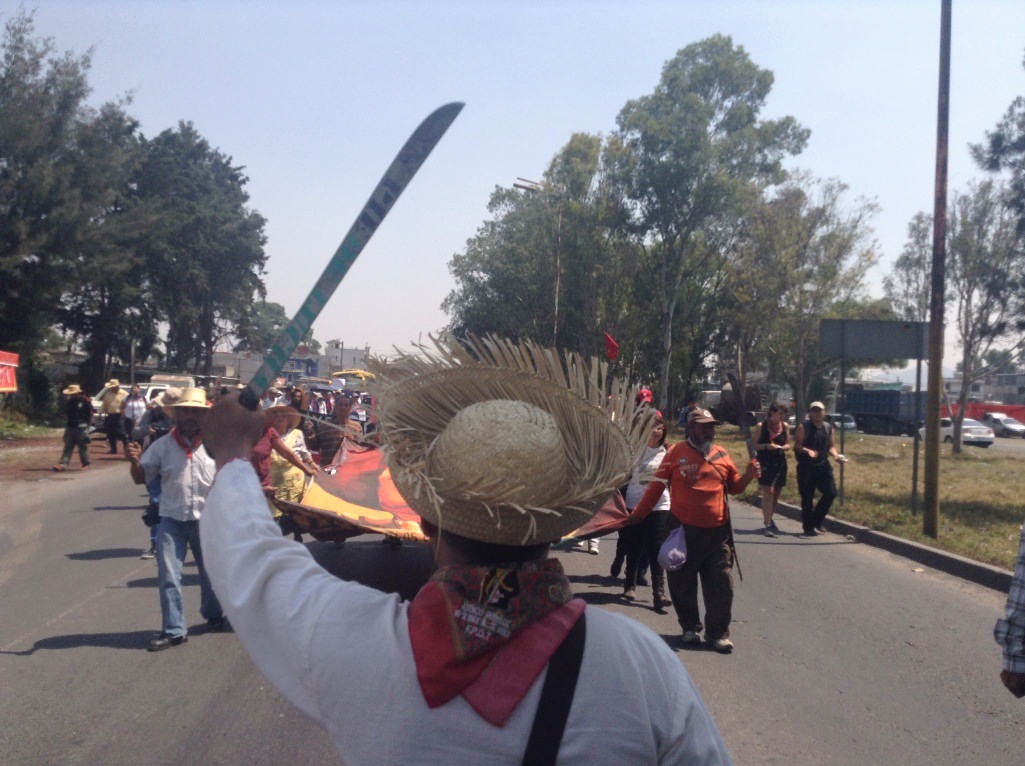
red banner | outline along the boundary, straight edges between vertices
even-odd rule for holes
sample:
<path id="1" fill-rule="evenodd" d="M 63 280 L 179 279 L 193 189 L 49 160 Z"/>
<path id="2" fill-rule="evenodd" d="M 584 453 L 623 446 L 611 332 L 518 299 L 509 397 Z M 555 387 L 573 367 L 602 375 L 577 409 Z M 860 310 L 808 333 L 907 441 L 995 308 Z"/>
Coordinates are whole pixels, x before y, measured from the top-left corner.
<path id="1" fill-rule="evenodd" d="M 9 352 L 0 351 L 0 393 L 11 393 L 17 391 L 16 370 L 19 364 L 19 355 Z"/>

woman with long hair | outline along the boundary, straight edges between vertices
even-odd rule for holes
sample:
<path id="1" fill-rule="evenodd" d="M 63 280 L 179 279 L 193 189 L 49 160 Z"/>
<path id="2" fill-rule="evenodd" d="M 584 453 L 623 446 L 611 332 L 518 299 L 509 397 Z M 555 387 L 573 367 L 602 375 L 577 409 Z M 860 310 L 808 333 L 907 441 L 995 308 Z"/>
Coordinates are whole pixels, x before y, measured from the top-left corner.
<path id="1" fill-rule="evenodd" d="M 773 519 L 780 493 L 786 482 L 788 470 L 786 454 L 790 447 L 789 426 L 787 422 L 788 412 L 786 405 L 777 402 L 771 405 L 766 418 L 760 425 L 759 434 L 755 447 L 757 451 L 757 459 L 761 467 L 759 482 L 762 498 L 761 506 L 764 525 L 763 534 L 768 537 L 775 537 L 780 533 Z"/>

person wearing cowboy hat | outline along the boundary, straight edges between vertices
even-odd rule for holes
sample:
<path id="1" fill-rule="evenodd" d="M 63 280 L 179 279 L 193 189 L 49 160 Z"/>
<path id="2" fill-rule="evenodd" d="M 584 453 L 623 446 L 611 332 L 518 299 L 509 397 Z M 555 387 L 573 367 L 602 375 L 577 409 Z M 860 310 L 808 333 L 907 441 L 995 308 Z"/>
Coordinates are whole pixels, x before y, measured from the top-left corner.
<path id="1" fill-rule="evenodd" d="M 109 454 L 117 454 L 117 445 L 118 441 L 124 442 L 127 449 L 127 437 L 125 433 L 122 414 L 128 393 L 121 388 L 119 380 L 113 377 L 104 384 L 106 391 L 101 399 L 101 412 L 104 416 L 104 430 L 109 446 Z"/>
<path id="2" fill-rule="evenodd" d="M 631 523 L 638 523 L 650 514 L 668 486 L 672 516 L 668 530 L 683 525 L 687 547 L 687 559 L 682 568 L 667 574 L 670 596 L 683 632 L 682 639 L 685 645 L 700 645 L 702 624 L 698 607 L 697 593 L 699 577 L 706 610 L 704 624 L 705 640 L 717 653 L 729 654 L 734 648 L 729 637 L 733 596 L 732 570 L 734 558 L 727 495 L 741 493 L 759 473 L 758 461 L 750 461 L 745 473 L 741 475 L 726 450 L 714 443 L 715 426 L 720 424 L 708 410 L 696 409 L 688 415 L 688 439 L 674 445 L 668 450 L 647 489 L 631 515 Z"/>
<path id="3" fill-rule="evenodd" d="M 261 490 L 247 455 L 263 426 L 263 413 L 248 411 L 233 397 L 214 406 L 206 426 L 219 473 L 200 524 L 212 579 L 238 635 L 261 671 L 284 696 L 326 729 L 345 763 L 555 763 L 559 751 L 577 763 L 654 764 L 725 764 L 731 761 L 714 723 L 680 661 L 660 637 L 633 619 L 592 607 L 575 597 L 558 560 L 548 558 L 550 544 L 582 525 L 628 477 L 651 418 L 633 418 L 633 392 L 614 381 L 612 402 L 606 406 L 606 386 L 589 377 L 585 360 L 527 343 L 445 339 L 420 354 L 372 362 L 379 431 L 391 476 L 406 501 L 420 514 L 438 569 L 412 601 L 335 577 L 321 569 L 306 549 L 283 540 L 264 509 Z"/>
<path id="4" fill-rule="evenodd" d="M 206 450 L 201 428 L 202 418 L 207 412 L 206 392 L 199 388 L 167 388 L 161 396 L 161 405 L 175 423 L 169 434 L 152 442 L 143 455 L 140 444 L 133 442 L 129 445 L 130 473 L 135 484 L 148 484 L 160 477 L 159 521 L 157 528 L 158 587 L 162 619 L 162 632 L 148 644 L 149 651 L 161 651 L 187 642 L 187 625 L 183 608 L 181 576 L 187 548 L 191 548 L 200 579 L 201 593 L 200 612 L 210 630 L 224 630 L 227 626 L 221 606 L 209 580 L 200 542 L 199 520 L 215 474 L 214 462 Z"/>
<path id="5" fill-rule="evenodd" d="M 63 435 L 64 448 L 59 463 L 53 467 L 53 471 L 65 471 L 69 467 L 71 456 L 77 445 L 82 470 L 89 469 L 90 459 L 88 451 L 89 443 L 89 427 L 92 416 L 92 408 L 91 401 L 78 384 L 73 384 L 66 388 L 62 392 L 66 399 L 66 425 Z"/>

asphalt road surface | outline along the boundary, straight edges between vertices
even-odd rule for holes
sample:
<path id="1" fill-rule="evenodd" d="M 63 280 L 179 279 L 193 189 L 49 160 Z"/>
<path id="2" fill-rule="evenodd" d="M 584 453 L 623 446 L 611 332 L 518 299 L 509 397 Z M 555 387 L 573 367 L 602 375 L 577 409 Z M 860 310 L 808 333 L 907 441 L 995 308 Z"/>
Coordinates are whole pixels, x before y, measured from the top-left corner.
<path id="1" fill-rule="evenodd" d="M 578 552 L 559 553 L 577 592 L 594 606 L 629 614 L 665 637 L 692 674 L 738 764 L 975 764 L 1020 766 L 1025 756 L 1025 700 L 1016 700 L 998 684 L 999 651 L 990 633 L 1005 597 L 834 535 L 812 540 L 798 539 L 798 525 L 783 518 L 779 524 L 789 535 L 770 540 L 758 534 L 759 513 L 737 503 L 733 509 L 744 581 L 738 582 L 732 635 L 738 649 L 730 656 L 679 648 L 676 617 L 652 612 L 647 588 L 634 603 L 623 602 L 608 571 L 615 540 L 603 540 L 599 556 Z M 185 604 L 192 628 L 187 645 L 153 655 L 144 649 L 159 627 L 154 561 L 138 559 L 149 540 L 139 517 L 145 497 L 120 468 L 0 486 L 0 760 L 4 766 L 55 764 L 163 764 L 336 764 L 341 762 L 323 733 L 284 703 L 255 670 L 233 634 L 204 634 L 199 613 L 198 579 L 191 561 L 186 567 Z M 430 558 L 425 546 L 389 548 L 370 536 L 349 541 L 342 549 L 314 542 L 308 546 L 321 563 L 338 576 L 411 595 L 429 574 Z M 616 701 L 611 699 L 601 715 L 616 716 Z"/>

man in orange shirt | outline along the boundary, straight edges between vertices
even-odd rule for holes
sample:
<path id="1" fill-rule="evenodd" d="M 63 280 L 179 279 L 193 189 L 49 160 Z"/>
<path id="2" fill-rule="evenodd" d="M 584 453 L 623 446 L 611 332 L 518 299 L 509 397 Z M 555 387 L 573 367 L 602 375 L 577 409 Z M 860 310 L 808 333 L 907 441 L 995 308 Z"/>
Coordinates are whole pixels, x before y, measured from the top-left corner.
<path id="1" fill-rule="evenodd" d="M 733 592 L 730 522 L 726 495 L 741 493 L 759 473 L 758 461 L 751 461 L 742 476 L 725 449 L 714 444 L 715 426 L 720 424 L 706 409 L 695 409 L 687 416 L 688 438 L 670 448 L 631 517 L 634 524 L 648 515 L 667 486 L 670 494 L 671 526 L 684 525 L 687 549 L 687 561 L 681 569 L 667 573 L 670 594 L 682 629 L 684 645 L 700 645 L 702 625 L 697 600 L 697 589 L 699 576 L 705 604 L 705 640 L 717 653 L 732 653 L 733 645 L 729 638 Z"/>

